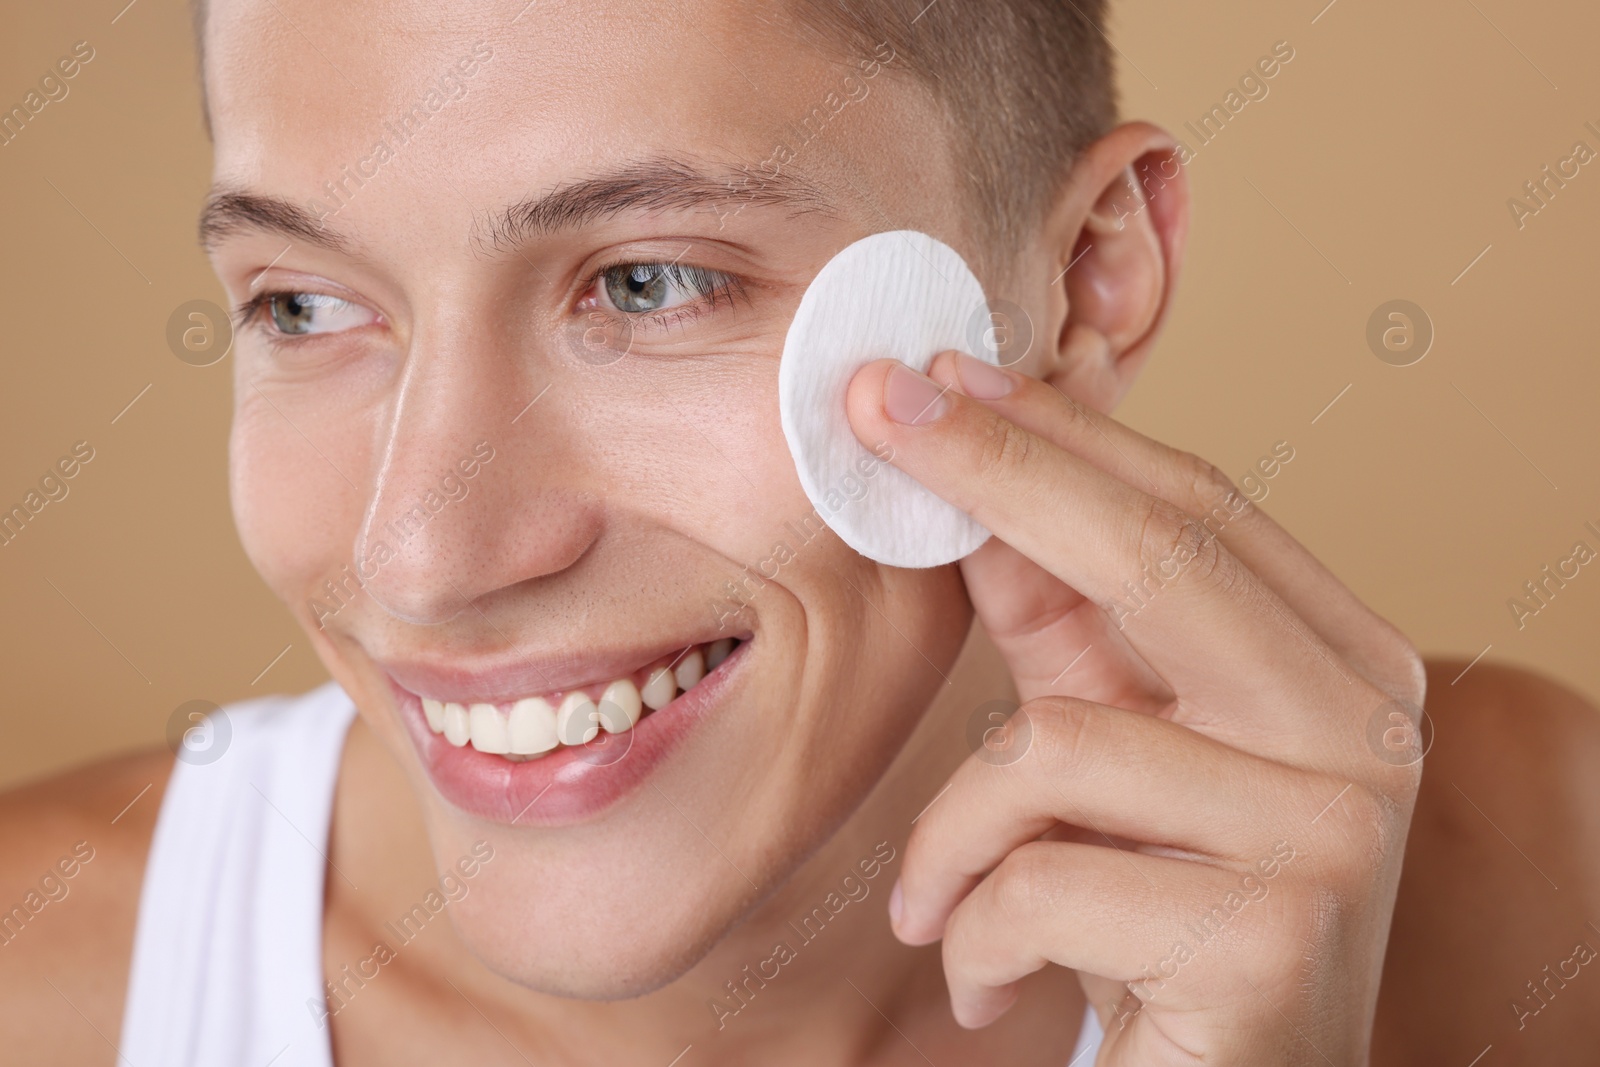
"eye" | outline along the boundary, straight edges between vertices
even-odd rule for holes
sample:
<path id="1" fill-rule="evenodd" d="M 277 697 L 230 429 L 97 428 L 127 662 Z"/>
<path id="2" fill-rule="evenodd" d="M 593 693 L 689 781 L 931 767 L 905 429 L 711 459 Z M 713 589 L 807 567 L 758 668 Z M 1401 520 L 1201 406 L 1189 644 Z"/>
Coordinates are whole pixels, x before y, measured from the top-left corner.
<path id="1" fill-rule="evenodd" d="M 324 294 L 291 292 L 275 292 L 264 294 L 258 298 L 277 332 L 287 335 L 304 335 L 333 333 L 369 324 L 378 320 L 375 313 L 357 304 Z"/>
<path id="2" fill-rule="evenodd" d="M 672 309 L 699 299 L 711 298 L 714 302 L 719 295 L 730 291 L 737 283 L 733 277 L 718 271 L 672 263 L 634 263 L 616 265 L 602 270 L 597 280 L 606 300 L 615 310 L 630 314 L 642 314 Z"/>

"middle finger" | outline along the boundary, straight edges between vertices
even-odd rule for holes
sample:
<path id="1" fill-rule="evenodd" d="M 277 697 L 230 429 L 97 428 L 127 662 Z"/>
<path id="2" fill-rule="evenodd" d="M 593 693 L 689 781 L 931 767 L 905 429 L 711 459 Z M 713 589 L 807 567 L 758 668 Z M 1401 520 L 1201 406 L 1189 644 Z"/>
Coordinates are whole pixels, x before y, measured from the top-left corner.
<path id="1" fill-rule="evenodd" d="M 986 748 L 961 765 L 938 800 L 919 818 L 906 851 L 900 882 L 902 906 L 895 933 L 911 944 L 938 940 L 953 909 L 1009 853 L 1063 822 L 1089 830 L 1108 845 L 1121 838 L 1162 850 L 1213 857 L 1221 863 L 1260 851 L 1262 838 L 1291 815 L 1309 820 L 1315 811 L 1288 812 L 1283 798 L 1306 795 L 1303 772 L 1246 754 L 1168 720 L 1080 700 L 1049 697 L 1030 702 L 1007 722 L 1009 762 L 994 762 Z"/>

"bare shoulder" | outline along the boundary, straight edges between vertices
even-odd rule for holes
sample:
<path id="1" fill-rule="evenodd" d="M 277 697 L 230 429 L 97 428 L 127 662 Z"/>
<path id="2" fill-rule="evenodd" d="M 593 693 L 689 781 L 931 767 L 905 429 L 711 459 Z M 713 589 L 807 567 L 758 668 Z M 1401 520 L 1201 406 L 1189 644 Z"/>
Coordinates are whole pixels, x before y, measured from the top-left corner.
<path id="1" fill-rule="evenodd" d="M 133 934 L 147 852 L 173 760 L 164 748 L 109 759 L 0 793 L 0 1033 L 6 1036 L 5 1060 L 40 1064 L 114 1062 Z"/>
<path id="2" fill-rule="evenodd" d="M 1590 701 L 1550 679 L 1516 668 L 1483 663 L 1429 662 L 1427 709 L 1434 731 L 1410 834 L 1385 968 L 1376 1032 L 1374 1065 L 1426 1062 L 1469 1064 L 1490 1048 L 1483 1065 L 1591 1063 L 1600 1041 L 1600 892 L 1600 712 Z"/>

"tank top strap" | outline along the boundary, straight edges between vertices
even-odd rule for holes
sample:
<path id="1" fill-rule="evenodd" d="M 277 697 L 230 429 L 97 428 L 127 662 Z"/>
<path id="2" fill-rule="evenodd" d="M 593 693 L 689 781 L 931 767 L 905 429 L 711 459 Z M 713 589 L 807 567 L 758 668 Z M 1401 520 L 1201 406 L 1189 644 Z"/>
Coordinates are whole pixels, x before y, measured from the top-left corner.
<path id="1" fill-rule="evenodd" d="M 1085 1017 L 1071 1056 L 1066 1067 L 1093 1067 L 1103 1040 L 1104 1034 L 1097 1014 L 1092 1004 L 1087 1007 Z"/>
<path id="2" fill-rule="evenodd" d="M 336 682 L 297 697 L 274 697 L 230 705 L 191 728 L 179 750 L 161 807 L 143 880 L 120 1046 L 125 1062 L 166 1067 L 230 1064 L 252 1067 L 332 1067 L 331 1043 L 323 1021 L 322 917 L 332 803 L 344 739 L 355 714 L 353 704 Z"/>

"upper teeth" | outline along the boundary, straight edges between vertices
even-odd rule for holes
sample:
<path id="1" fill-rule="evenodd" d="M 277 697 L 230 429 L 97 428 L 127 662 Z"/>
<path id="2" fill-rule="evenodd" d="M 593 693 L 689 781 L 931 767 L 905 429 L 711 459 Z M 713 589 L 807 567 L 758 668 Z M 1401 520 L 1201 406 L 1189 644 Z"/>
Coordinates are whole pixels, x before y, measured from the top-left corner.
<path id="1" fill-rule="evenodd" d="M 683 657 L 675 669 L 674 674 L 678 687 L 686 691 L 699 682 L 705 673 L 705 664 L 703 655 L 699 648 L 695 648 Z"/>
<path id="2" fill-rule="evenodd" d="M 642 714 L 642 695 L 631 680 L 622 679 L 611 683 L 602 694 L 598 710 L 599 723 L 610 733 L 620 733 L 629 729 L 638 722 Z"/>
<path id="3" fill-rule="evenodd" d="M 469 743 L 481 752 L 503 755 L 514 760 L 538 757 L 562 745 L 576 746 L 591 742 L 602 730 L 614 734 L 628 731 L 639 721 L 645 708 L 656 711 L 673 701 L 679 690 L 688 691 L 725 660 L 735 644 L 726 638 L 693 648 L 671 665 L 650 671 L 642 688 L 628 677 L 609 682 L 597 702 L 581 689 L 567 692 L 556 707 L 543 697 L 527 697 L 506 706 L 485 703 L 463 704 L 422 697 L 422 706 L 429 728 L 459 748 Z"/>
<path id="4" fill-rule="evenodd" d="M 658 710 L 670 703 L 677 693 L 677 685 L 673 673 L 665 668 L 657 668 L 650 675 L 641 692 L 642 703 L 654 710 Z"/>
<path id="5" fill-rule="evenodd" d="M 556 713 L 556 733 L 561 743 L 572 746 L 581 745 L 593 739 L 599 732 L 598 709 L 594 702 L 583 692 L 573 692 L 566 695 Z"/>

